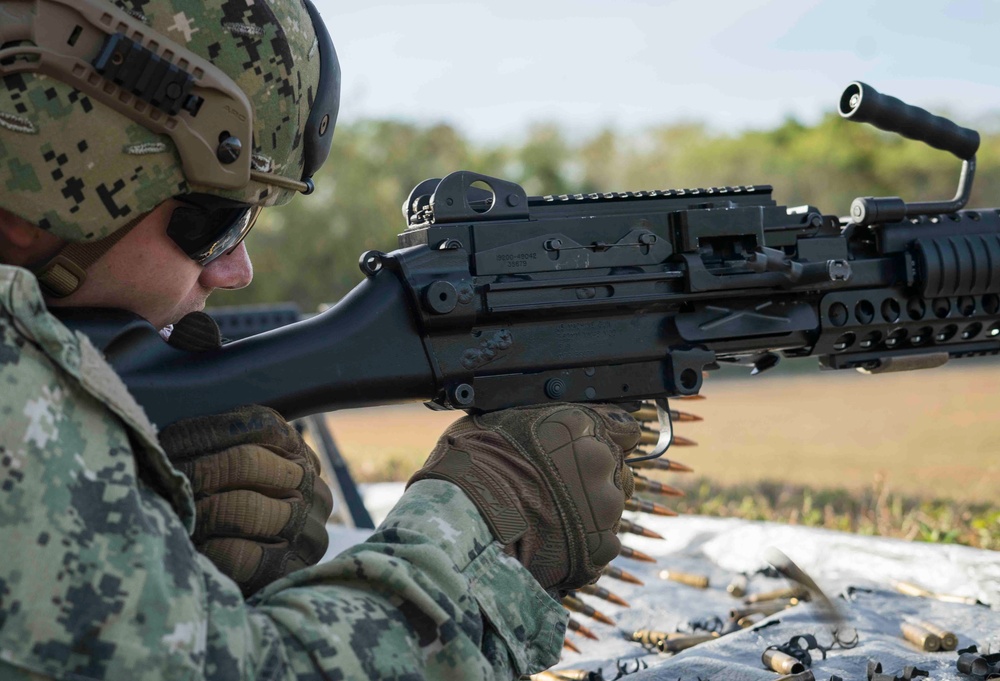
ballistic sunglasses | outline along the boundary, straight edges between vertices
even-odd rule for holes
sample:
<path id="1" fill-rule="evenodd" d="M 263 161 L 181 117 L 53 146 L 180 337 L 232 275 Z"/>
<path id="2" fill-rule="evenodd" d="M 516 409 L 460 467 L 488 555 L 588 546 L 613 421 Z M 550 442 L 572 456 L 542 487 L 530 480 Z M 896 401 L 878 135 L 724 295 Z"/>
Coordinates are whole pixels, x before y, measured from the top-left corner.
<path id="1" fill-rule="evenodd" d="M 203 266 L 235 249 L 249 233 L 261 211 L 262 207 L 206 194 L 186 194 L 174 198 L 184 205 L 175 208 L 169 221 L 167 234 L 191 259 Z"/>

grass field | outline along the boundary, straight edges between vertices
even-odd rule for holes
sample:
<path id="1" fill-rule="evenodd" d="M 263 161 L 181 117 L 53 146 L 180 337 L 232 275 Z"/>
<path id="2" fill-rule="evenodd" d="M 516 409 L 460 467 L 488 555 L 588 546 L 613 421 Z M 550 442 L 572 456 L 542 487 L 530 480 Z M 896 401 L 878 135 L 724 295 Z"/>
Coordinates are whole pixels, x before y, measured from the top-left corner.
<path id="1" fill-rule="evenodd" d="M 675 401 L 671 406 L 705 417 L 704 422 L 678 425 L 676 433 L 697 441 L 698 447 L 673 447 L 668 456 L 696 468 L 696 476 L 672 475 L 661 480 L 689 488 L 686 511 L 781 520 L 937 541 L 957 540 L 975 545 L 1000 548 L 1000 505 L 996 501 L 1000 485 L 1000 366 L 982 362 L 963 366 L 957 361 L 946 368 L 871 377 L 848 371 L 749 377 L 741 370 L 729 368 L 708 377 L 700 401 Z M 340 412 L 329 416 L 335 438 L 358 481 L 405 480 L 426 457 L 441 431 L 460 414 L 431 411 L 421 405 Z"/>

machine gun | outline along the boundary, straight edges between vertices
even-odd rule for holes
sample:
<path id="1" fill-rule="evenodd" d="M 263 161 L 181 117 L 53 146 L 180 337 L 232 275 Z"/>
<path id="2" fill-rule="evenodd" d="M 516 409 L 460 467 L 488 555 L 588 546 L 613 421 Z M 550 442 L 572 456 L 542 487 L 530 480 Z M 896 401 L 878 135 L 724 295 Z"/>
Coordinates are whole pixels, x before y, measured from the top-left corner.
<path id="1" fill-rule="evenodd" d="M 217 412 L 250 402 L 272 406 L 289 418 L 343 408 L 422 400 L 439 409 L 488 410 L 554 401 L 619 403 L 697 394 L 705 372 L 727 362 L 748 365 L 756 374 L 776 365 L 780 357 L 816 356 L 825 369 L 857 368 L 871 373 L 938 366 L 950 358 L 997 354 L 1000 349 L 1000 208 L 964 210 L 973 182 L 979 134 L 855 82 L 840 97 L 840 115 L 947 150 L 963 161 L 957 196 L 948 202 L 908 203 L 897 197 L 858 198 L 845 219 L 812 208 L 777 206 L 767 185 L 529 198 L 518 184 L 466 171 L 419 183 L 403 206 L 407 224 L 396 251 L 363 253 L 360 265 L 367 278 L 334 307 L 314 318 L 229 344 L 219 351 L 191 354 L 171 349 L 144 321 L 120 319 L 113 325 L 83 323 L 154 422 L 161 426 L 185 417 Z M 657 450 L 669 444 L 669 423 Z"/>

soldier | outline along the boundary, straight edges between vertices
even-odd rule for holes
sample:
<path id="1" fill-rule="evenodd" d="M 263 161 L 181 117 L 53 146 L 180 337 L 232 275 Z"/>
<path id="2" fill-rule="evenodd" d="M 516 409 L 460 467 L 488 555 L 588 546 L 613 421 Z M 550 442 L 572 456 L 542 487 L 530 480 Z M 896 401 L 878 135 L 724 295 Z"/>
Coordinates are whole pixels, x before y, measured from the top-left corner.
<path id="1" fill-rule="evenodd" d="M 309 0 L 0 0 L 0 413 L 0 536 L 6 551 L 0 563 L 0 678 L 162 679 L 169 678 L 506 678 L 541 670 L 557 661 L 567 618 L 553 595 L 594 580 L 620 548 L 614 531 L 633 484 L 623 458 L 640 436 L 634 420 L 616 408 L 551 405 L 462 419 L 447 431 L 394 510 L 368 541 L 321 565 L 330 495 L 317 476 L 315 456 L 277 412 L 252 406 L 174 424 L 158 434 L 95 347 L 49 312 L 84 307 L 122 307 L 165 329 L 180 321 L 171 340 L 193 346 L 218 340 L 195 313 L 213 289 L 245 286 L 253 275 L 243 239 L 261 208 L 312 190 L 311 176 L 326 158 L 339 104 L 339 65 L 325 29 Z"/>

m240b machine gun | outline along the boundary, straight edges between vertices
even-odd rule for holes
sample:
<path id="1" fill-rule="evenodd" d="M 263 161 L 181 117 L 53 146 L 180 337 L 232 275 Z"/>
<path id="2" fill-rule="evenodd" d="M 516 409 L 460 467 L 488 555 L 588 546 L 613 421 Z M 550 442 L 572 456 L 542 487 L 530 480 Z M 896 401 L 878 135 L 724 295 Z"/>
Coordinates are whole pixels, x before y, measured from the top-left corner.
<path id="1" fill-rule="evenodd" d="M 769 186 L 530 197 L 516 184 L 466 171 L 418 184 L 403 207 L 408 225 L 393 253 L 366 252 L 359 263 L 367 278 L 332 309 L 314 318 L 226 345 L 218 351 L 190 355 L 165 345 L 148 325 L 136 320 L 99 331 L 84 323 L 154 422 L 160 424 L 253 402 L 270 405 L 289 417 L 343 408 L 422 400 L 444 409 L 489 410 L 554 401 L 627 402 L 699 393 L 704 371 L 732 361 L 763 372 L 785 357 L 815 356 L 829 369 L 858 368 L 872 373 L 941 365 L 949 359 L 1000 352 L 1000 208 L 964 210 L 974 177 L 979 134 L 855 82 L 848 87 L 840 100 L 840 114 L 948 151 L 963 161 L 957 196 L 945 202 L 908 203 L 897 197 L 858 198 L 846 219 L 824 214 L 812 206 L 789 208 L 774 203 Z"/>

